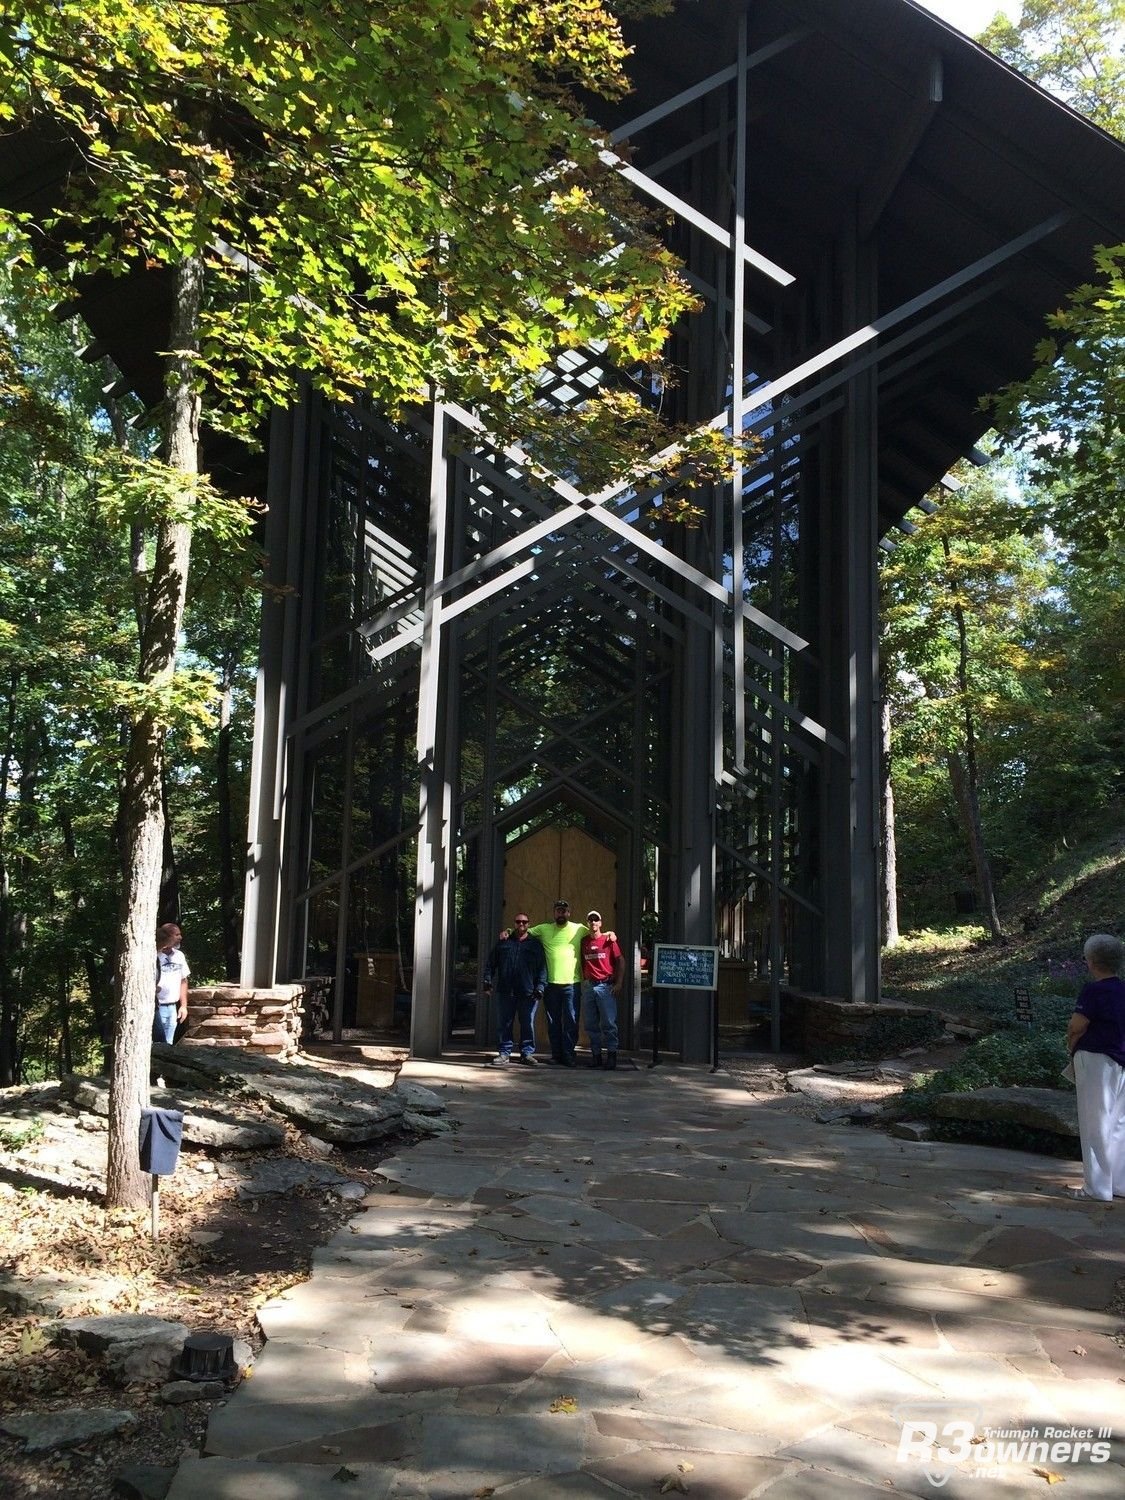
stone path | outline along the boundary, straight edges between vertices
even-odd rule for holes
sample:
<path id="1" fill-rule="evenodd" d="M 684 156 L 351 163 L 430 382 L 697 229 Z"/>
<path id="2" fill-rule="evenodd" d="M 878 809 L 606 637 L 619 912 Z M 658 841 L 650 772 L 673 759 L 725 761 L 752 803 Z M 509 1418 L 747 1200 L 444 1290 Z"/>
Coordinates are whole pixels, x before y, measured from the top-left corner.
<path id="1" fill-rule="evenodd" d="M 1058 1186 L 1078 1176 L 1070 1164 L 1003 1150 L 916 1142 L 771 1112 L 728 1077 L 686 1067 L 619 1073 L 501 1070 L 453 1061 L 407 1064 L 406 1076 L 439 1092 L 459 1128 L 384 1163 L 385 1185 L 315 1258 L 313 1277 L 261 1310 L 268 1342 L 250 1379 L 210 1419 L 205 1457 L 180 1464 L 169 1500 L 314 1500 L 348 1494 L 368 1500 L 450 1500 L 504 1493 L 530 1500 L 688 1493 L 706 1500 L 859 1500 L 894 1494 L 943 1496 L 1040 1495 L 1055 1472 L 1076 1496 L 1116 1497 L 1125 1491 L 1125 1356 L 1114 1336 L 1125 1318 L 1105 1311 L 1124 1272 L 1125 1202 L 1110 1207 L 1066 1201 Z M 1106 1462 L 1072 1461 L 1056 1444 L 1107 1425 L 1118 1430 Z M 1049 1445 L 998 1462 L 988 1428 Z M 915 1428 L 916 1447 L 899 1459 L 903 1422 L 932 1422 L 952 1468 Z"/>

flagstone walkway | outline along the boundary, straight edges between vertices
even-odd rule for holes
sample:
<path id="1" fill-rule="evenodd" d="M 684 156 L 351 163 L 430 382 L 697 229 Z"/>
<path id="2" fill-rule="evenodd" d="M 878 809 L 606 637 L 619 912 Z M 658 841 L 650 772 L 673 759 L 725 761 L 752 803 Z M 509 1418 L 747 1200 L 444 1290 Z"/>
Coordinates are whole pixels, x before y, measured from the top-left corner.
<path id="1" fill-rule="evenodd" d="M 1125 1491 L 1125 1353 L 1114 1335 L 1125 1318 L 1105 1311 L 1125 1270 L 1125 1207 L 1067 1202 L 1059 1185 L 1079 1178 L 1074 1164 L 989 1148 L 898 1141 L 868 1129 L 829 1126 L 770 1111 L 727 1076 L 685 1067 L 606 1073 L 409 1062 L 404 1075 L 441 1093 L 458 1128 L 384 1163 L 386 1183 L 315 1257 L 313 1277 L 261 1310 L 268 1341 L 252 1375 L 210 1421 L 205 1457 L 180 1464 L 169 1500 L 460 1500 L 497 1494 L 537 1500 L 688 1493 L 700 1500 L 874 1500 L 875 1495 L 1040 1495 L 1055 1472 L 1072 1496 L 1116 1498 Z M 1059 1448 L 1085 1429 L 1116 1428 L 1107 1462 L 1074 1461 Z M 996 1462 L 987 1429 L 1003 1429 L 1005 1442 L 1055 1445 Z M 899 1459 L 904 1421 L 915 1444 Z M 926 1448 L 927 1421 L 938 1428 L 935 1448 Z"/>

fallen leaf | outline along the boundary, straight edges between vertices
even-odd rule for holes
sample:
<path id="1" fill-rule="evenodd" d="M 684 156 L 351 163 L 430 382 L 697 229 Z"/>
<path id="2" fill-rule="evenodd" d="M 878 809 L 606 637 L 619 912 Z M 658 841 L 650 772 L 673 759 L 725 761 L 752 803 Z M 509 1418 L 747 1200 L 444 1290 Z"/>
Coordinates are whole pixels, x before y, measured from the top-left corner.
<path id="1" fill-rule="evenodd" d="M 1077 1355 L 1085 1357 L 1087 1353 L 1086 1349 L 1081 1344 L 1073 1347 L 1073 1352 Z"/>
<path id="2" fill-rule="evenodd" d="M 342 1466 L 331 1475 L 331 1479 L 342 1482 L 355 1481 L 360 1477 L 358 1471 L 353 1471 L 345 1466 Z"/>
<path id="3" fill-rule="evenodd" d="M 1049 1485 L 1064 1482 L 1063 1476 L 1055 1472 L 1036 1467 L 1031 1471 L 1036 1475 L 1044 1479 Z"/>
<path id="4" fill-rule="evenodd" d="M 20 1355 L 26 1357 L 39 1354 L 47 1347 L 48 1341 L 43 1329 L 31 1323 L 23 1328 L 20 1335 Z"/>
<path id="5" fill-rule="evenodd" d="M 578 1400 L 572 1396 L 561 1396 L 554 1399 L 548 1408 L 549 1412 L 556 1414 L 575 1414 L 578 1410 Z"/>
<path id="6" fill-rule="evenodd" d="M 681 1473 L 675 1471 L 671 1471 L 658 1481 L 660 1487 L 659 1492 L 665 1494 L 675 1492 L 685 1494 L 689 1492 L 689 1487 Z"/>
<path id="7" fill-rule="evenodd" d="M 495 1493 L 495 1487 L 487 1485 L 483 1485 L 472 1491 L 472 1500 L 486 1500 Z"/>
<path id="8" fill-rule="evenodd" d="M 342 1451 L 339 1446 L 327 1445 L 322 1445 L 321 1450 L 324 1453 L 330 1455 L 339 1455 Z"/>

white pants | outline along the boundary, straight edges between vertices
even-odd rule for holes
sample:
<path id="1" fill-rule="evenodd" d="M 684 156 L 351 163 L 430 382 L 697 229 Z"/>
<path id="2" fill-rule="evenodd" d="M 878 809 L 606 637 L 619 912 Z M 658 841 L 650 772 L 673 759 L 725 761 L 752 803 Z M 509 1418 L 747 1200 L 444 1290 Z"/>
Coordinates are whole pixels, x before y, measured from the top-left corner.
<path id="1" fill-rule="evenodd" d="M 1103 1053 L 1077 1049 L 1073 1055 L 1085 1191 L 1089 1197 L 1109 1202 L 1114 1196 L 1125 1197 L 1125 1068 Z"/>

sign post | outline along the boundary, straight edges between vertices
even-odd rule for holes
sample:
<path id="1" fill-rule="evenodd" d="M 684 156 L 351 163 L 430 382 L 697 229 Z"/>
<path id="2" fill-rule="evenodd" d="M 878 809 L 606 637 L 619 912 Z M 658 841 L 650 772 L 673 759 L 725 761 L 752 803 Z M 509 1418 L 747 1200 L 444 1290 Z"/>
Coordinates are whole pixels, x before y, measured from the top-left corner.
<path id="1" fill-rule="evenodd" d="M 658 1021 L 658 989 L 664 988 L 710 992 L 712 1041 L 712 1073 L 718 1070 L 719 1050 L 717 991 L 718 981 L 718 948 L 713 946 L 656 943 L 653 952 L 653 1067 L 658 1061 L 657 1025 Z"/>
<path id="2" fill-rule="evenodd" d="M 1027 987 L 1015 987 L 1014 992 L 1014 1001 L 1015 1017 L 1017 1021 L 1025 1024 L 1030 1030 L 1032 1023 L 1032 1010 L 1030 994 Z"/>

